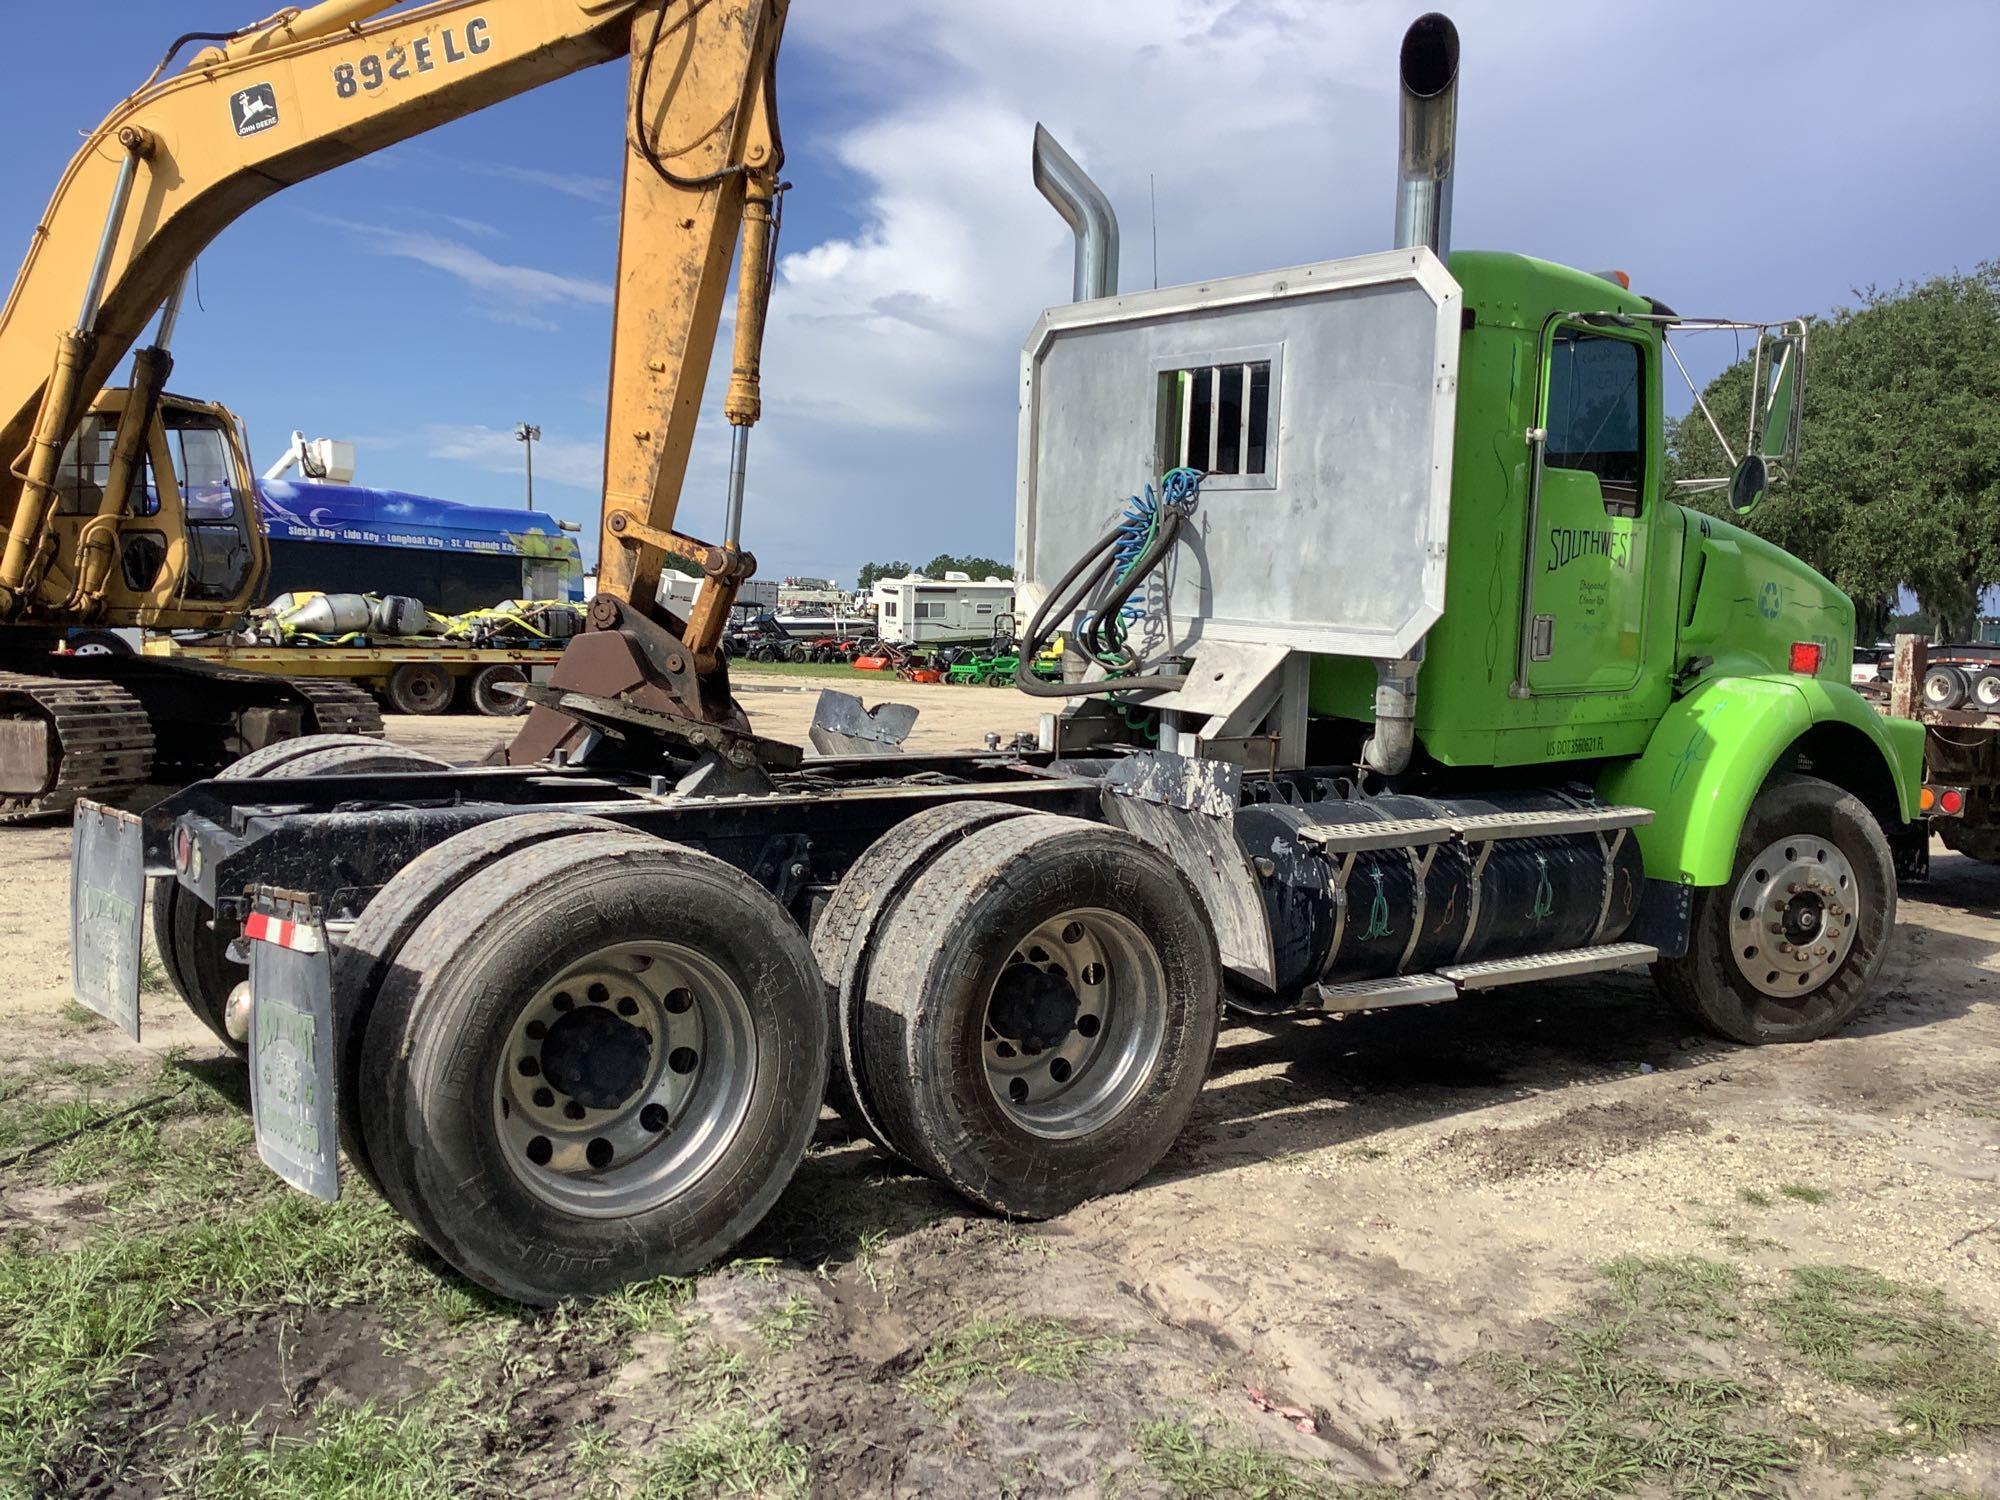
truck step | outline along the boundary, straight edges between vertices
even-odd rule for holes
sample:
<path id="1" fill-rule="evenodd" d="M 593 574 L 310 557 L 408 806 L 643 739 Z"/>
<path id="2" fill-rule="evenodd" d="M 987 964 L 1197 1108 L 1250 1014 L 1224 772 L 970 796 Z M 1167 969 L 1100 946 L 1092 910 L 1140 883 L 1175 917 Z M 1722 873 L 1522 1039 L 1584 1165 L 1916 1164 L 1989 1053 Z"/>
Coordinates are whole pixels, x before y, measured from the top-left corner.
<path id="1" fill-rule="evenodd" d="M 1376 822 L 1361 822 L 1349 824 L 1312 824 L 1299 827 L 1298 838 L 1331 853 L 1364 852 L 1389 848 L 1430 846 L 1446 842 L 1454 835 L 1453 823 L 1440 819 L 1398 819 Z"/>
<path id="2" fill-rule="evenodd" d="M 1484 961 L 1447 967 L 1438 971 L 1317 986 L 1309 990 L 1305 1008 L 1332 1014 L 1452 1000 L 1468 993 L 1542 980 L 1601 972 L 1649 962 L 1658 957 L 1657 948 L 1640 942 L 1615 944 Z"/>
<path id="3" fill-rule="evenodd" d="M 1632 828 L 1650 823 L 1654 816 L 1652 809 L 1629 806 L 1598 806 L 1537 811 L 1503 812 L 1459 816 L 1451 820 L 1454 833 L 1463 841 L 1471 843 L 1504 839 L 1570 836 Z"/>
<path id="4" fill-rule="evenodd" d="M 1437 974 L 1411 974 L 1328 985 L 1317 986 L 1310 994 L 1309 1008 L 1332 1013 L 1356 1011 L 1450 1000 L 1458 997 L 1460 991 L 1451 981 Z"/>
<path id="5" fill-rule="evenodd" d="M 1483 961 L 1444 968 L 1439 973 L 1466 992 L 1540 980 L 1599 972 L 1652 961 L 1659 956 L 1656 947 L 1641 943 L 1618 943 L 1593 947 Z"/>

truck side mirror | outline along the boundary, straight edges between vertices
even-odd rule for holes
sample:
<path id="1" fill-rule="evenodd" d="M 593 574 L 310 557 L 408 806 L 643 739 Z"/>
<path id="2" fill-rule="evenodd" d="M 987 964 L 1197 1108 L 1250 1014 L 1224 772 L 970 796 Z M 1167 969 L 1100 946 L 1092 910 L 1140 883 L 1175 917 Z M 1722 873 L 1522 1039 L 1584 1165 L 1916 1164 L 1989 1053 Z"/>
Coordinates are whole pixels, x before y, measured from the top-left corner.
<path id="1" fill-rule="evenodd" d="M 1805 355 L 1805 335 L 1802 326 L 1797 331 L 1760 337 L 1756 357 L 1751 453 L 1780 464 L 1788 463 L 1797 454 Z"/>
<path id="2" fill-rule="evenodd" d="M 1768 489 L 1769 481 L 1768 467 L 1765 459 L 1759 452 L 1746 453 L 1735 467 L 1728 486 L 1729 500 L 1734 511 L 1740 515 L 1748 515 Z"/>

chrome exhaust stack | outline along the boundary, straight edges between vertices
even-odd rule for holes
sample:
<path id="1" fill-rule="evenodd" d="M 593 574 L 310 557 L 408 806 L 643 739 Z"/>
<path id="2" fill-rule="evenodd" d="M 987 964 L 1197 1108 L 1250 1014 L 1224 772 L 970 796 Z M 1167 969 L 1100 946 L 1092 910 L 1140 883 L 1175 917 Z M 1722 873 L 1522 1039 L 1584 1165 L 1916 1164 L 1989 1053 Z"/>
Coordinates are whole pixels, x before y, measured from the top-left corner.
<path id="1" fill-rule="evenodd" d="M 1427 246 L 1443 261 L 1449 258 L 1460 46 L 1457 28 L 1447 16 L 1435 12 L 1422 15 L 1408 28 L 1401 47 L 1399 65 L 1400 89 L 1399 171 L 1394 247 Z"/>
<path id="2" fill-rule="evenodd" d="M 1457 29 L 1449 18 L 1435 11 L 1421 16 L 1407 29 L 1400 52 L 1399 166 L 1395 232 L 1395 248 L 1426 246 L 1443 261 L 1449 255 L 1460 47 Z M 1403 660 L 1377 662 L 1378 682 L 1374 703 L 1375 725 L 1361 752 L 1364 765 L 1385 776 L 1395 776 L 1406 770 L 1414 751 L 1417 677 L 1424 651 L 1421 641 Z"/>
<path id="3" fill-rule="evenodd" d="M 1080 301 L 1116 295 L 1118 282 L 1119 232 L 1115 213 L 1107 196 L 1043 125 L 1036 124 L 1031 162 L 1036 187 L 1070 226 L 1075 238 L 1073 300 Z"/>

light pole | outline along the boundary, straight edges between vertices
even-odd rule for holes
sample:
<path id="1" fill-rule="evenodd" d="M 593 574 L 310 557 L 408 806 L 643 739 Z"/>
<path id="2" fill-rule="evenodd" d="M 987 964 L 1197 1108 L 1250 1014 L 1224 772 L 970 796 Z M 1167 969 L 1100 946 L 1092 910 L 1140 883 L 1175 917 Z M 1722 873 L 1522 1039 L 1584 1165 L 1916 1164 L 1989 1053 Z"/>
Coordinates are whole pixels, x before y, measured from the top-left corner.
<path id="1" fill-rule="evenodd" d="M 534 442 L 542 437 L 540 426 L 521 421 L 516 427 L 514 437 L 523 443 L 526 459 L 526 509 L 533 510 L 533 477 L 532 454 Z"/>

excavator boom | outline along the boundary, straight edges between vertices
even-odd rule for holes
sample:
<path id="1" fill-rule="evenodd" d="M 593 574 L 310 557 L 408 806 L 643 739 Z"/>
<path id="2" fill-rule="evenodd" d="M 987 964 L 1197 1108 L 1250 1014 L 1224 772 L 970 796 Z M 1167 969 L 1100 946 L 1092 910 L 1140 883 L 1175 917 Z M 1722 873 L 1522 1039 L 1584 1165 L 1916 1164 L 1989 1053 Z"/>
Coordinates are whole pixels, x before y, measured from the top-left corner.
<path id="1" fill-rule="evenodd" d="M 753 306 L 738 328 L 761 334 L 769 213 L 781 164 L 771 79 L 786 0 L 447 0 L 383 16 L 395 0 L 331 0 L 253 25 L 121 101 L 68 165 L 0 317 L 0 505 L 9 522 L 0 562 L 0 621 L 64 625 L 87 560 L 54 518 L 53 470 L 85 411 L 211 240 L 247 209 L 282 189 L 570 73 L 627 54 L 631 60 L 605 461 L 602 593 L 686 640 L 697 670 L 712 670 L 722 618 L 749 561 L 733 544 L 710 548 L 673 532 L 674 517 L 746 199 L 757 229 L 742 279 Z M 668 552 L 696 559 L 712 583 L 690 626 L 658 614 L 653 597 Z M 728 415 L 741 428 L 755 420 L 756 352 L 739 332 L 738 371 Z"/>

